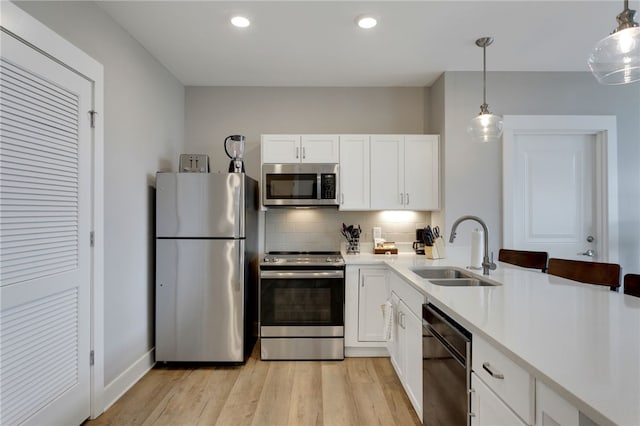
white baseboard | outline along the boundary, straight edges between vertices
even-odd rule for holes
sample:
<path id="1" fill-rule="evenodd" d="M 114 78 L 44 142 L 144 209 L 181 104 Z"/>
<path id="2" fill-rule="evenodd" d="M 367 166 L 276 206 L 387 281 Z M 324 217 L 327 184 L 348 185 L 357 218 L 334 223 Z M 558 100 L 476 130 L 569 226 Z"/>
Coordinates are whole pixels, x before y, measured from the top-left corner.
<path id="1" fill-rule="evenodd" d="M 386 347 L 345 347 L 345 357 L 389 357 L 388 351 Z"/>
<path id="2" fill-rule="evenodd" d="M 155 350 L 153 347 L 116 378 L 104 387 L 103 401 L 105 401 L 104 412 L 110 407 L 148 372 L 155 364 Z"/>

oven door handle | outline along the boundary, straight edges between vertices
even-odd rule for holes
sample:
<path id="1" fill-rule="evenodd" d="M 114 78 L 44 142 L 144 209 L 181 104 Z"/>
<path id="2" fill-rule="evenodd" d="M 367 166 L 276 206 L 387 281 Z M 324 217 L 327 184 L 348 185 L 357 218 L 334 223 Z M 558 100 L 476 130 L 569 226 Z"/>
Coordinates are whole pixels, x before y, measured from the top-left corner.
<path id="1" fill-rule="evenodd" d="M 291 271 L 260 271 L 260 279 L 311 279 L 326 278 L 330 279 L 337 278 L 344 278 L 344 271 L 339 270 L 337 271 L 304 271 L 295 270 Z"/>

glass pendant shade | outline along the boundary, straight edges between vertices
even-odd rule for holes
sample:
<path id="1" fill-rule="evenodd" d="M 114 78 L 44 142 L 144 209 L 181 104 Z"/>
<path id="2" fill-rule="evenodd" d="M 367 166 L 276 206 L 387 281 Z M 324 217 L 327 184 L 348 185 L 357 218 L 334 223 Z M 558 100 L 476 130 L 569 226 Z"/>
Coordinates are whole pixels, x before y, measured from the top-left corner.
<path id="1" fill-rule="evenodd" d="M 503 121 L 501 116 L 492 114 L 488 109 L 486 98 L 486 47 L 492 44 L 494 38 L 488 37 L 483 37 L 476 40 L 476 46 L 483 48 L 483 103 L 480 107 L 480 114 L 473 118 L 470 122 L 467 128 L 467 133 L 472 137 L 474 141 L 482 143 L 493 142 L 499 142 L 503 128 Z"/>
<path id="2" fill-rule="evenodd" d="M 468 134 L 477 142 L 499 142 L 503 128 L 503 121 L 501 116 L 493 114 L 489 112 L 482 112 L 471 120 L 467 129 Z"/>
<path id="3" fill-rule="evenodd" d="M 608 85 L 614 85 L 630 83 L 640 80 L 640 27 L 633 27 L 618 31 L 603 39 L 597 43 L 588 60 L 589 67 L 596 78 L 600 83 Z"/>
<path id="4" fill-rule="evenodd" d="M 624 10 L 616 16 L 618 26 L 611 35 L 597 43 L 588 60 L 589 67 L 600 84 L 615 85 L 631 83 L 640 80 L 640 26 L 635 20 L 636 11 L 629 9 L 629 0 L 624 0 Z"/>

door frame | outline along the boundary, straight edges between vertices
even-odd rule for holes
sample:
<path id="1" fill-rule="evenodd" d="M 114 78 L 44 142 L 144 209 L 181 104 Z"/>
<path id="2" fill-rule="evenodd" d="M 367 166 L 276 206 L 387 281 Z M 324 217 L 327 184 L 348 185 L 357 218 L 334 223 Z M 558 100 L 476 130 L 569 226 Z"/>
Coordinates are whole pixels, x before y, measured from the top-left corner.
<path id="1" fill-rule="evenodd" d="M 90 291 L 91 328 L 90 349 L 94 354 L 94 363 L 90 367 L 90 408 L 91 418 L 97 418 L 104 410 L 103 394 L 104 389 L 104 245 L 104 122 L 101 118 L 104 110 L 104 72 L 103 65 L 47 27 L 11 2 L 1 1 L 0 29 L 91 82 L 93 86 L 93 110 L 98 112 L 92 134 L 92 174 L 92 181 L 90 185 L 91 199 L 91 208 L 90 227 L 95 236 L 90 259 L 91 276 Z"/>
<path id="2" fill-rule="evenodd" d="M 599 238 L 598 248 L 604 262 L 619 262 L 618 241 L 618 188 L 617 165 L 617 133 L 616 116 L 559 115 L 555 116 L 531 115 L 505 115 L 503 121 L 503 247 L 512 248 L 514 243 L 513 227 L 514 223 L 513 189 L 515 141 L 519 134 L 578 134 L 595 136 L 596 147 L 595 151 L 596 229 L 603 238 Z"/>

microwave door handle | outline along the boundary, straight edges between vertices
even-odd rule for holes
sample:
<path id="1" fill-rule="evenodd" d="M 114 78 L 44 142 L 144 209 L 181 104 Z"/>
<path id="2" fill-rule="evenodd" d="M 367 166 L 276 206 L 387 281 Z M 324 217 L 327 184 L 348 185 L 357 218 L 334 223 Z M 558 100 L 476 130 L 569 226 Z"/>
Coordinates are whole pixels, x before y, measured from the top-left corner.
<path id="1" fill-rule="evenodd" d="M 317 180 L 316 184 L 317 192 L 317 198 L 319 201 L 322 197 L 322 188 L 321 177 L 321 173 L 317 173 L 316 180 Z"/>

